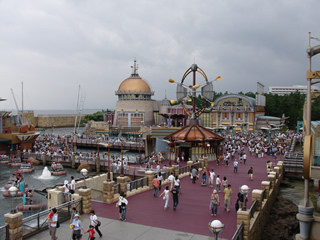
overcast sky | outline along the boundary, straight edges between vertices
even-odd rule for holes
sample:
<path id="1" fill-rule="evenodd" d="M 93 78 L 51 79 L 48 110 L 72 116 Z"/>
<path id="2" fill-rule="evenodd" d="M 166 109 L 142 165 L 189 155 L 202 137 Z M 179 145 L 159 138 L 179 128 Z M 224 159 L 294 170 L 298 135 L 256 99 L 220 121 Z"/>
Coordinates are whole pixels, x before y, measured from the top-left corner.
<path id="1" fill-rule="evenodd" d="M 195 62 L 211 80 L 221 74 L 222 80 L 214 83 L 214 90 L 231 93 L 256 91 L 256 81 L 264 83 L 266 93 L 269 86 L 306 85 L 306 72 L 307 66 L 306 49 L 308 45 L 308 32 L 311 31 L 313 36 L 320 38 L 320 29 L 319 0 L 192 0 L 158 0 L 113 0 L 34 0 L 30 1 L 0 0 L 0 77 L 1 81 L 0 96 L 8 101 L 0 103 L 0 109 L 15 109 L 11 87 L 21 109 L 21 81 L 24 85 L 24 109 L 76 109 L 77 103 L 78 87 L 81 86 L 81 94 L 85 96 L 84 109 L 115 109 L 117 99 L 115 92 L 122 81 L 130 76 L 133 60 L 137 59 L 139 75 L 148 82 L 155 93 L 154 99 L 163 99 L 167 90 L 167 98 L 175 99 L 175 85 L 168 83 L 169 77 L 179 81 L 187 69 Z M 320 56 L 315 56 L 312 70 L 320 70 Z M 318 45 L 320 42 L 313 40 L 311 45 Z M 200 74 L 197 78 L 202 81 Z"/>

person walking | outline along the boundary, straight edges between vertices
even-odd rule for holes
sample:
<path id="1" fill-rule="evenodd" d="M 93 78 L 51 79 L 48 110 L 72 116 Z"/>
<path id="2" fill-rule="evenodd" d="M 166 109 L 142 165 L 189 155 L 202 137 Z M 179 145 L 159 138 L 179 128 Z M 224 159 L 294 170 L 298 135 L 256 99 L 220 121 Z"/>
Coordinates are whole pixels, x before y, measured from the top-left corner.
<path id="1" fill-rule="evenodd" d="M 125 221 L 126 221 L 126 213 L 128 205 L 128 201 L 125 197 L 127 196 L 123 193 L 121 197 L 119 199 L 118 204 L 121 209 L 121 215 L 120 220 Z"/>
<path id="2" fill-rule="evenodd" d="M 153 181 L 152 179 L 153 193 L 154 197 L 157 197 L 158 192 L 159 188 L 158 190 L 159 186 L 159 181 L 157 177 L 158 176 L 154 176 Z"/>
<path id="3" fill-rule="evenodd" d="M 211 196 L 211 216 L 216 216 L 217 214 L 218 207 L 220 204 L 219 199 L 219 195 L 217 194 L 217 190 L 213 190 L 213 192 Z"/>
<path id="4" fill-rule="evenodd" d="M 216 182 L 216 188 L 214 188 L 220 192 L 221 191 L 221 187 L 222 183 L 219 175 L 217 175 Z"/>
<path id="5" fill-rule="evenodd" d="M 71 225 L 73 221 L 75 218 L 73 217 L 77 214 L 78 214 L 81 221 L 83 221 L 80 214 L 78 212 L 76 208 L 74 206 L 72 209 L 70 221 L 70 223 Z"/>
<path id="6" fill-rule="evenodd" d="M 237 173 L 238 171 L 238 161 L 235 159 L 234 163 L 233 161 L 234 169 L 234 173 Z"/>
<path id="7" fill-rule="evenodd" d="M 175 211 L 177 207 L 177 206 L 179 203 L 179 199 L 180 195 L 177 189 L 176 188 L 175 186 L 174 188 L 171 192 L 171 193 L 173 200 L 173 210 Z"/>
<path id="8" fill-rule="evenodd" d="M 181 193 L 180 178 L 179 180 L 178 176 L 177 175 L 174 181 L 174 186 L 177 190 L 180 195 Z"/>
<path id="9" fill-rule="evenodd" d="M 250 167 L 250 169 L 248 171 L 249 178 L 252 182 L 253 180 L 253 167 Z"/>
<path id="10" fill-rule="evenodd" d="M 163 178 L 162 174 L 159 170 L 157 178 L 159 181 L 159 191 L 161 191 L 161 186 Z"/>
<path id="11" fill-rule="evenodd" d="M 247 156 L 245 152 L 243 155 L 243 159 L 245 165 L 246 164 Z"/>
<path id="12" fill-rule="evenodd" d="M 101 223 L 98 219 L 96 215 L 94 210 L 91 210 L 90 213 L 90 224 L 94 227 L 98 234 L 99 234 L 100 238 L 103 236 L 99 229 L 99 227 L 101 224 Z"/>
<path id="13" fill-rule="evenodd" d="M 214 188 L 213 187 L 213 184 L 215 176 L 215 173 L 213 168 L 212 168 L 209 173 L 210 174 L 209 179 L 209 183 L 210 187 Z"/>
<path id="14" fill-rule="evenodd" d="M 228 181 L 225 175 L 222 181 L 222 184 L 224 189 L 227 188 L 228 184 Z"/>
<path id="15" fill-rule="evenodd" d="M 74 240 L 78 239 L 82 239 L 81 229 L 82 230 L 84 234 L 84 231 L 81 220 L 79 219 L 79 215 L 77 214 L 76 213 L 75 218 L 72 224 L 73 231 L 72 238 Z"/>
<path id="16" fill-rule="evenodd" d="M 196 178 L 197 180 L 198 173 L 197 169 L 193 166 L 192 167 L 191 173 L 192 177 L 192 183 L 195 184 L 196 182 Z"/>
<path id="17" fill-rule="evenodd" d="M 64 201 L 67 202 L 69 201 L 69 189 L 68 182 L 66 179 L 64 182 Z"/>
<path id="18" fill-rule="evenodd" d="M 205 167 L 202 171 L 202 185 L 207 185 L 207 171 Z"/>
<path id="19" fill-rule="evenodd" d="M 167 185 L 166 188 L 159 196 L 160 198 L 163 194 L 164 195 L 163 198 L 165 201 L 164 209 L 165 211 L 168 207 L 169 197 L 170 190 L 169 192 L 169 188 Z"/>
<path id="20" fill-rule="evenodd" d="M 56 236 L 56 231 L 57 223 L 58 219 L 57 210 L 56 208 L 52 208 L 51 212 L 52 217 L 50 219 L 50 213 L 48 219 L 49 219 L 48 221 L 50 229 L 49 228 L 49 233 L 51 237 L 51 240 L 55 240 L 59 238 L 57 237 Z"/>
<path id="21" fill-rule="evenodd" d="M 228 184 L 228 187 L 224 189 L 224 199 L 225 211 L 230 212 L 231 197 L 232 191 L 231 186 L 232 185 Z"/>
<path id="22" fill-rule="evenodd" d="M 71 176 L 70 187 L 69 191 L 72 195 L 73 194 L 75 193 L 76 183 L 74 179 L 74 176 Z"/>
<path id="23" fill-rule="evenodd" d="M 170 183 L 170 192 L 173 188 L 173 183 L 175 178 L 172 172 L 171 172 L 168 178 L 168 179 Z"/>
<path id="24" fill-rule="evenodd" d="M 88 240 L 95 240 L 94 234 L 95 236 L 94 226 L 90 225 L 89 228 L 86 233 L 89 233 L 89 237 Z"/>

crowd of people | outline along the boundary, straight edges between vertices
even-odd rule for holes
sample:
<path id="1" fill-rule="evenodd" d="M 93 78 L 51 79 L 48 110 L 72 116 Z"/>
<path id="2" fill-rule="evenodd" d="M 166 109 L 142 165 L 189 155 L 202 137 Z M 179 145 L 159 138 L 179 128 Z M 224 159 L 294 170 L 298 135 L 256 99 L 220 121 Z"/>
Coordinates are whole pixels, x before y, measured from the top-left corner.
<path id="1" fill-rule="evenodd" d="M 252 159 L 261 160 L 266 159 L 266 175 L 270 172 L 278 160 L 282 159 L 284 155 L 289 154 L 289 139 L 296 135 L 292 132 L 284 134 L 279 134 L 271 143 L 266 135 L 259 133 L 242 134 L 238 133 L 233 136 L 226 136 L 226 140 L 224 143 L 224 149 L 220 156 L 217 156 L 216 165 L 223 165 L 227 168 L 231 165 L 230 171 L 225 172 L 223 177 L 218 174 L 212 166 L 210 169 L 198 169 L 197 165 L 193 165 L 190 172 L 190 184 L 197 184 L 197 181 L 200 181 L 200 186 L 205 186 L 213 189 L 209 197 L 209 210 L 211 216 L 216 217 L 220 206 L 228 213 L 232 210 L 231 201 L 231 197 L 233 192 L 232 183 L 228 181 L 229 174 L 238 174 L 238 168 L 246 168 L 249 181 L 253 181 L 254 168 L 250 164 Z M 181 188 L 181 182 L 178 176 L 174 176 L 173 172 L 168 173 L 169 184 L 161 191 L 161 187 L 164 180 L 160 166 L 163 157 L 161 153 L 148 156 L 142 155 L 141 159 L 146 168 L 152 168 L 153 165 L 156 165 L 154 179 L 152 180 L 153 192 L 153 197 L 164 199 L 164 210 L 167 211 L 170 203 L 170 199 L 172 199 L 172 207 L 175 212 L 177 209 L 182 195 Z M 125 222 L 127 218 L 128 200 L 124 192 L 121 191 L 119 199 L 116 205 L 119 209 L 119 219 Z M 95 230 L 101 236 L 98 219 L 93 211 L 91 214 L 92 217 L 88 231 L 94 237 Z M 246 207 L 248 198 L 239 191 L 234 206 L 236 210 Z M 82 219 L 75 217 L 79 214 L 75 214 L 72 224 L 75 235 L 79 235 L 78 232 L 84 231 L 81 224 L 76 224 Z M 118 158 L 113 160 L 114 168 L 121 168 L 121 160 Z M 70 184 L 66 182 L 66 191 L 72 189 Z M 50 222 L 54 225 L 54 219 Z M 250 154 L 250 161 L 247 159 Z M 176 159 L 177 164 L 180 159 Z M 124 164 L 127 164 L 124 160 Z M 52 230 L 52 234 L 55 232 Z"/>

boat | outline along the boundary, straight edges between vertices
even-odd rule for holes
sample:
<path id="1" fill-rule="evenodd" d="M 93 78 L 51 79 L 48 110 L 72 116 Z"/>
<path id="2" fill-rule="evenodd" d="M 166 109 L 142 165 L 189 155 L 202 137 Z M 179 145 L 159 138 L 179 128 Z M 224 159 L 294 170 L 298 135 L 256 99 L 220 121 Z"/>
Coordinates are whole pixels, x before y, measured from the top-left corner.
<path id="1" fill-rule="evenodd" d="M 9 192 L 10 191 L 4 191 L 2 195 L 4 196 L 2 197 L 10 198 L 11 196 Z M 23 196 L 25 192 L 18 192 L 16 196 L 14 197 L 23 197 Z M 30 190 L 28 189 L 24 190 L 26 191 Z"/>
<path id="2" fill-rule="evenodd" d="M 11 186 L 15 186 L 15 182 L 8 182 L 4 187 L 7 191 Z M 25 187 L 29 186 L 27 185 L 29 184 L 25 183 Z"/>
<path id="3" fill-rule="evenodd" d="M 20 167 L 22 163 L 21 160 L 21 158 L 12 158 L 8 164 L 9 166 L 14 167 Z"/>
<path id="4" fill-rule="evenodd" d="M 1 155 L 8 155 L 13 156 L 13 153 L 17 157 L 16 153 L 15 153 L 17 149 L 26 150 L 32 149 L 33 145 L 37 138 L 40 134 L 40 132 L 36 132 L 36 130 L 33 125 L 23 121 L 23 108 L 21 112 L 17 107 L 18 116 L 13 116 L 10 111 L 1 111 L 1 116 L 0 116 L 2 123 L 2 130 L 0 133 L 1 145 L 1 149 L 7 149 L 1 151 Z M 11 161 L 17 159 L 9 159 L 8 165 L 16 167 L 20 167 L 21 163 L 21 158 L 18 164 L 18 161 Z M 0 102 L 7 100 L 0 97 Z M 15 101 L 14 93 L 12 89 L 11 90 Z"/>
<path id="5" fill-rule="evenodd" d="M 9 156 L 7 155 L 0 155 L 0 164 L 8 164 L 9 162 Z"/>
<path id="6" fill-rule="evenodd" d="M 46 205 L 44 204 L 29 204 L 23 205 L 23 203 L 21 203 L 17 206 L 17 210 L 21 212 L 32 211 L 38 211 L 46 207 Z"/>
<path id="7" fill-rule="evenodd" d="M 8 190 L 11 186 L 16 186 L 17 188 L 16 183 L 17 185 L 17 179 L 23 178 L 22 177 L 22 173 L 19 171 L 15 171 L 13 175 L 15 176 L 11 176 L 8 181 L 6 185 L 3 187 Z M 24 181 L 23 181 L 25 189 L 28 185 L 25 181 Z"/>
<path id="8" fill-rule="evenodd" d="M 51 165 L 51 175 L 56 176 L 60 176 L 65 175 L 67 174 L 63 167 L 59 162 L 57 163 L 53 162 Z"/>
<path id="9" fill-rule="evenodd" d="M 25 163 L 21 164 L 19 171 L 21 173 L 30 173 L 34 171 L 34 169 L 31 162 L 27 162 L 29 163 Z"/>

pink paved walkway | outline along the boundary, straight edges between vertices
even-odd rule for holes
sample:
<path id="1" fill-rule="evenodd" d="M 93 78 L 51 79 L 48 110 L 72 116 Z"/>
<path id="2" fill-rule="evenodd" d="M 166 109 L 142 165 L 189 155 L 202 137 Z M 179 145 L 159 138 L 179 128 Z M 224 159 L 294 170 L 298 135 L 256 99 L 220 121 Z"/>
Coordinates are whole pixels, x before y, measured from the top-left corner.
<path id="1" fill-rule="evenodd" d="M 209 236 L 213 236 L 208 228 L 208 223 L 215 219 L 219 220 L 226 225 L 223 233 L 218 236 L 222 238 L 231 239 L 236 229 L 236 219 L 235 202 L 237 198 L 237 194 L 241 185 L 248 185 L 251 189 L 261 189 L 261 181 L 267 180 L 266 165 L 266 160 L 271 160 L 270 156 L 263 158 L 256 158 L 247 154 L 247 164 L 239 164 L 238 173 L 233 173 L 233 166 L 232 161 L 229 167 L 223 165 L 217 166 L 215 162 L 209 162 L 209 169 L 214 168 L 215 172 L 222 179 L 226 176 L 233 191 L 232 198 L 231 211 L 228 213 L 224 211 L 223 198 L 223 192 L 219 193 L 221 203 L 216 217 L 212 217 L 209 208 L 209 202 L 213 189 L 208 186 L 206 187 L 201 186 L 201 179 L 197 180 L 197 184 L 192 184 L 189 177 L 181 178 L 181 190 L 182 192 L 176 212 L 172 208 L 172 198 L 169 202 L 169 207 L 167 211 L 163 211 L 164 201 L 162 198 L 154 198 L 152 189 L 137 195 L 128 198 L 129 204 L 129 208 L 127 212 L 127 221 L 133 223 L 185 232 Z M 113 219 L 118 219 L 118 208 L 115 207 L 115 204 L 108 204 L 97 202 L 92 202 L 92 207 L 98 216 Z M 247 174 L 248 169 L 252 166 L 254 170 L 254 180 L 250 181 Z M 252 203 L 251 198 L 251 192 L 250 192 L 247 206 L 249 209 Z M 162 192 L 165 187 L 162 187 Z"/>

